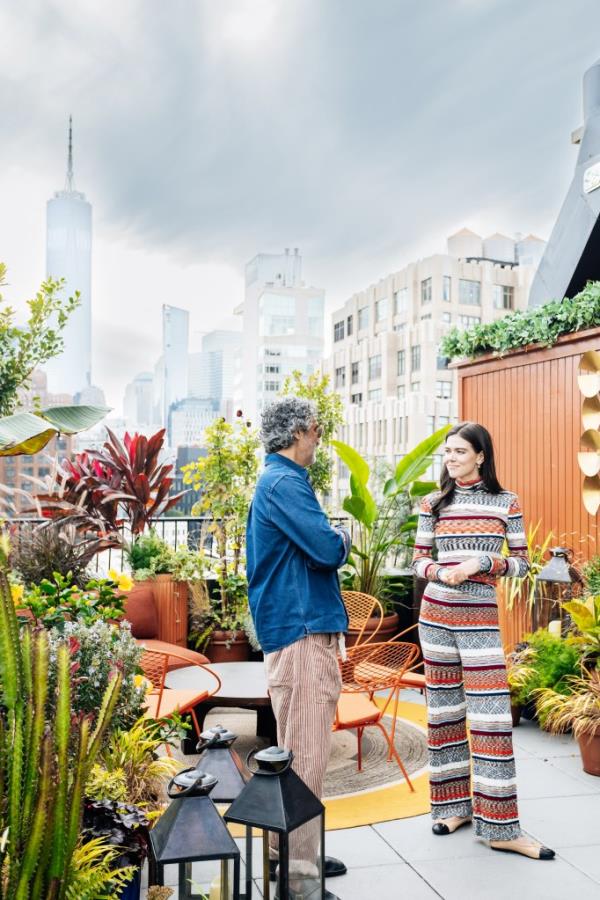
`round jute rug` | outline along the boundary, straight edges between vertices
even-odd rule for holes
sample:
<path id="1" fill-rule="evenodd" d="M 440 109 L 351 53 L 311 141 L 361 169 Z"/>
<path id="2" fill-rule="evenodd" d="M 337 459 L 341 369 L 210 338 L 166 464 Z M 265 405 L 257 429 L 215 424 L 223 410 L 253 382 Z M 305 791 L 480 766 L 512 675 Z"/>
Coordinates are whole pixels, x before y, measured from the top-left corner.
<path id="1" fill-rule="evenodd" d="M 395 745 L 413 784 L 414 793 L 409 787 L 395 761 L 387 762 L 387 743 L 379 729 L 370 727 L 363 733 L 363 767 L 360 773 L 357 769 L 357 740 L 355 731 L 334 733 L 332 737 L 332 750 L 324 784 L 324 800 L 326 807 L 326 824 L 328 830 L 353 827 L 421 815 L 429 811 L 429 786 L 427 768 L 426 716 L 424 707 L 411 703 L 400 703 L 398 709 Z M 234 746 L 242 759 L 255 747 L 264 746 L 266 742 L 255 736 L 255 714 L 247 711 L 215 708 L 207 717 L 205 727 L 220 723 L 239 735 Z M 188 766 L 196 762 L 197 756 L 182 757 Z M 385 716 L 384 720 L 385 728 L 389 731 L 392 717 Z"/>

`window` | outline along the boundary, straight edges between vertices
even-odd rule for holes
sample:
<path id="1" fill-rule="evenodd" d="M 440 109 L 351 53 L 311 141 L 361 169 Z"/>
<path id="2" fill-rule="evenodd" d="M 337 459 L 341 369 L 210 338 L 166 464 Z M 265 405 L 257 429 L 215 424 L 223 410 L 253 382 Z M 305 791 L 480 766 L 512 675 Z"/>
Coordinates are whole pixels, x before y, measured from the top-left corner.
<path id="1" fill-rule="evenodd" d="M 452 395 L 452 382 L 448 381 L 436 381 L 436 398 L 443 399 L 451 399 Z"/>
<path id="2" fill-rule="evenodd" d="M 368 395 L 368 401 L 381 401 L 382 397 L 382 392 L 380 388 L 376 389 L 369 390 Z"/>
<path id="3" fill-rule="evenodd" d="M 357 405 L 361 404 L 362 402 L 362 393 L 359 392 L 351 395 L 351 403 Z"/>
<path id="4" fill-rule="evenodd" d="M 404 425 L 403 418 L 399 417 L 397 421 L 397 440 L 398 444 L 401 444 L 403 440 L 403 434 L 404 430 L 403 425 Z"/>
<path id="5" fill-rule="evenodd" d="M 347 336 L 351 336 L 353 332 L 353 315 L 351 314 L 352 315 L 348 315 L 347 320 L 347 329 L 346 327 Z"/>
<path id="6" fill-rule="evenodd" d="M 411 372 L 420 371 L 421 359 L 421 350 L 420 345 L 412 345 L 411 348 Z"/>
<path id="7" fill-rule="evenodd" d="M 264 392 L 278 392 L 280 388 L 280 385 L 279 381 L 274 381 L 268 380 L 264 382 Z"/>
<path id="8" fill-rule="evenodd" d="M 480 295 L 481 289 L 481 285 L 479 281 L 477 281 L 466 279 L 459 279 L 459 302 L 463 304 L 472 305 L 481 305 L 481 299 Z"/>
<path id="9" fill-rule="evenodd" d="M 421 281 L 421 303 L 424 304 L 428 303 L 432 301 L 432 278 L 430 277 Z"/>
<path id="10" fill-rule="evenodd" d="M 359 380 L 359 363 L 357 360 L 356 362 L 352 362 L 351 367 L 351 383 L 356 384 Z"/>
<path id="11" fill-rule="evenodd" d="M 407 310 L 408 294 L 408 289 L 404 287 L 395 292 L 393 296 L 393 315 L 404 314 Z"/>
<path id="12" fill-rule="evenodd" d="M 308 319 L 308 333 L 313 336 L 322 337 L 324 332 L 324 297 L 312 297 L 308 299 L 307 309 Z"/>
<path id="13" fill-rule="evenodd" d="M 415 392 L 420 391 L 420 381 L 412 381 L 410 386 L 411 392 Z"/>
<path id="14" fill-rule="evenodd" d="M 266 374 L 280 374 L 280 366 L 271 364 L 272 365 L 265 365 L 264 369 Z"/>
<path id="15" fill-rule="evenodd" d="M 443 312 L 442 315 L 442 322 L 446 324 L 451 324 L 452 320 L 451 314 L 448 312 Z"/>
<path id="16" fill-rule="evenodd" d="M 381 377 L 381 355 L 377 355 L 369 358 L 369 380 L 373 380 L 377 378 Z"/>
<path id="17" fill-rule="evenodd" d="M 427 320 L 431 320 L 432 316 L 431 312 L 426 314 L 424 314 L 420 316 L 421 321 Z"/>
<path id="18" fill-rule="evenodd" d="M 345 325 L 344 320 L 334 323 L 334 343 L 344 339 L 345 334 L 344 333 L 344 329 Z"/>
<path id="19" fill-rule="evenodd" d="M 427 416 L 427 424 L 428 434 L 430 435 L 434 433 L 436 429 L 435 428 L 435 416 Z"/>
<path id="20" fill-rule="evenodd" d="M 432 477 L 437 481 L 440 477 L 442 465 L 442 458 L 441 454 L 434 454 L 432 462 Z"/>
<path id="21" fill-rule="evenodd" d="M 493 285 L 493 304 L 495 309 L 513 310 L 514 294 L 514 289 L 512 286 L 498 285 Z"/>
<path id="22" fill-rule="evenodd" d="M 363 330 L 367 328 L 369 323 L 369 309 L 366 305 L 358 310 L 358 329 L 359 331 Z"/>
<path id="23" fill-rule="evenodd" d="M 464 328 L 470 328 L 481 323 L 481 319 L 479 316 L 459 315 L 458 320 L 459 327 Z"/>
<path id="24" fill-rule="evenodd" d="M 294 334 L 296 322 L 295 311 L 296 311 L 295 298 L 291 296 L 272 293 L 264 293 L 261 297 L 259 303 L 259 336 L 284 335 Z"/>
<path id="25" fill-rule="evenodd" d="M 442 300 L 445 302 L 451 302 L 451 276 L 443 276 L 442 288 Z"/>
<path id="26" fill-rule="evenodd" d="M 404 399 L 405 397 L 405 384 L 400 384 L 402 385 L 398 385 L 396 391 L 397 399 Z"/>
<path id="27" fill-rule="evenodd" d="M 450 424 L 450 417 L 444 416 L 438 416 L 438 427 L 441 428 L 449 424 Z"/>
<path id="28" fill-rule="evenodd" d="M 380 323 L 387 320 L 388 312 L 388 302 L 387 298 L 382 298 L 376 302 L 375 307 L 375 314 L 376 322 Z"/>
<path id="29" fill-rule="evenodd" d="M 406 354 L 404 350 L 397 351 L 397 375 L 401 376 L 405 374 L 405 358 Z"/>
<path id="30" fill-rule="evenodd" d="M 264 352 L 264 356 L 267 357 L 273 357 L 271 358 L 281 357 L 281 350 L 279 349 L 273 349 L 265 348 Z"/>
<path id="31" fill-rule="evenodd" d="M 447 357 L 438 355 L 436 361 L 436 368 L 439 370 L 448 369 L 448 361 L 449 361 Z"/>
<path id="32" fill-rule="evenodd" d="M 335 385 L 336 389 L 343 388 L 345 385 L 345 376 L 346 372 L 345 367 L 340 367 L 335 369 Z"/>

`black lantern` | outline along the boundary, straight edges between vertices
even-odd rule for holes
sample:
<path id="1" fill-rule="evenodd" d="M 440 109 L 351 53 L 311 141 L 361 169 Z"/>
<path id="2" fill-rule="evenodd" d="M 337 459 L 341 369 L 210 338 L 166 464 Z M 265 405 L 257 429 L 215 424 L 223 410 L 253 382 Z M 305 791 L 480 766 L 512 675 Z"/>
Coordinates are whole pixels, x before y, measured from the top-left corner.
<path id="1" fill-rule="evenodd" d="M 244 772 L 244 766 L 238 754 L 231 747 L 238 736 L 219 724 L 202 732 L 196 750 L 201 754 L 197 764 L 197 768 L 204 768 L 212 773 L 217 779 L 217 784 L 211 792 L 211 798 L 214 803 L 230 803 L 237 798 L 247 782 Z"/>
<path id="2" fill-rule="evenodd" d="M 571 599 L 573 582 L 572 569 L 570 562 L 571 551 L 567 548 L 561 547 L 555 547 L 550 549 L 551 558 L 543 567 L 537 575 L 536 581 L 541 582 L 543 587 L 549 586 L 549 593 L 544 589 L 533 609 L 533 628 L 549 627 L 551 619 L 562 622 L 563 617 L 561 602 Z M 561 628 L 557 628 L 560 635 Z"/>
<path id="3" fill-rule="evenodd" d="M 217 783 L 217 778 L 197 768 L 191 768 L 182 771 L 171 780 L 167 790 L 172 802 L 150 833 L 151 857 L 150 884 L 164 885 L 164 865 L 177 863 L 179 868 L 179 900 L 191 900 L 205 896 L 192 893 L 192 862 L 221 860 L 220 885 L 211 887 L 211 898 L 216 895 L 223 900 L 239 900 L 240 870 L 240 852 L 209 795 Z M 233 879 L 230 872 L 230 861 L 233 861 Z"/>
<path id="4" fill-rule="evenodd" d="M 292 769 L 293 754 L 284 748 L 271 747 L 254 754 L 258 768 L 239 796 L 224 815 L 225 821 L 243 824 L 246 828 L 246 900 L 252 898 L 252 828 L 262 829 L 263 853 L 263 897 L 268 900 L 270 896 L 269 875 L 269 855 L 268 838 L 271 831 L 279 836 L 278 900 L 290 900 L 290 870 L 289 839 L 290 833 L 315 819 L 314 826 L 319 829 L 319 846 L 317 852 L 318 875 L 312 893 L 302 894 L 311 900 L 319 900 L 324 897 L 325 887 L 323 866 L 325 831 L 324 806 Z M 252 754 L 246 760 L 249 765 Z"/>

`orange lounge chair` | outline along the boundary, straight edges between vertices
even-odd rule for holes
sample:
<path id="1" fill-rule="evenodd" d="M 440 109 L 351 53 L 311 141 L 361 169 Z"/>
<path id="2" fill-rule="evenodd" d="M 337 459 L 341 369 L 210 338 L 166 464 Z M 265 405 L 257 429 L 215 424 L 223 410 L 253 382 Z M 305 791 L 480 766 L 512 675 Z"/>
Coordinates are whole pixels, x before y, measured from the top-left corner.
<path id="1" fill-rule="evenodd" d="M 373 641 L 383 622 L 383 608 L 379 600 L 371 595 L 356 591 L 341 591 L 342 599 L 348 613 L 349 621 L 349 630 L 357 631 L 358 635 L 353 646 Z M 364 634 L 368 621 L 372 618 L 378 618 L 378 625 L 365 639 Z"/>
<path id="2" fill-rule="evenodd" d="M 358 745 L 358 770 L 362 771 L 362 736 L 365 728 L 371 726 L 379 728 L 385 736 L 389 749 L 389 759 L 395 758 L 411 790 L 415 791 L 394 744 L 393 736 L 395 729 L 389 734 L 382 722 L 383 717 L 393 702 L 394 706 L 392 713 L 394 723 L 397 710 L 399 683 L 406 670 L 414 663 L 418 655 L 418 648 L 412 643 L 391 641 L 383 643 L 357 646 L 348 649 L 348 659 L 341 664 L 343 685 L 333 727 L 334 731 L 356 729 Z M 375 693 L 387 690 L 388 694 L 384 704 L 380 706 L 374 700 Z"/>
<path id="3" fill-rule="evenodd" d="M 140 662 L 144 674 L 153 685 L 153 689 L 147 696 L 147 716 L 159 720 L 168 717 L 177 711 L 181 714 L 190 713 L 197 737 L 200 738 L 200 729 L 195 710 L 196 706 L 219 691 L 221 682 L 217 674 L 207 666 L 197 663 L 193 664 L 209 674 L 209 682 L 214 682 L 213 686 L 202 690 L 194 689 L 185 690 L 168 688 L 165 684 L 165 680 L 169 667 L 169 662 L 172 657 L 181 656 L 170 650 L 167 652 L 145 649 Z M 190 665 L 189 659 L 182 657 L 185 661 L 185 665 Z"/>

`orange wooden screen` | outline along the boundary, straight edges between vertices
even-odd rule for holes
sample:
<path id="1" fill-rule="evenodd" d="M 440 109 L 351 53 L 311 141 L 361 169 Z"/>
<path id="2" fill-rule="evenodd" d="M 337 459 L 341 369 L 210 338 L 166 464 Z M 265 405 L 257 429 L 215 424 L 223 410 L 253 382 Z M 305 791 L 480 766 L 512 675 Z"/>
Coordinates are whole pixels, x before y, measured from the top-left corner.
<path id="1" fill-rule="evenodd" d="M 552 348 L 532 348 L 515 351 L 502 358 L 488 356 L 454 365 L 458 372 L 459 414 L 461 420 L 478 421 L 490 430 L 494 440 L 500 481 L 505 487 L 518 493 L 523 507 L 526 526 L 541 520 L 539 535 L 542 539 L 552 529 L 555 544 L 571 547 L 579 559 L 586 559 L 597 552 L 597 519 L 587 514 L 582 501 L 582 477 L 577 461 L 580 438 L 584 430 L 581 419 L 582 397 L 576 382 L 582 354 L 589 350 L 600 350 L 600 328 L 562 337 Z M 504 645 L 513 645 L 530 625 L 525 611 L 521 608 L 508 615 L 503 612 L 501 605 Z"/>

